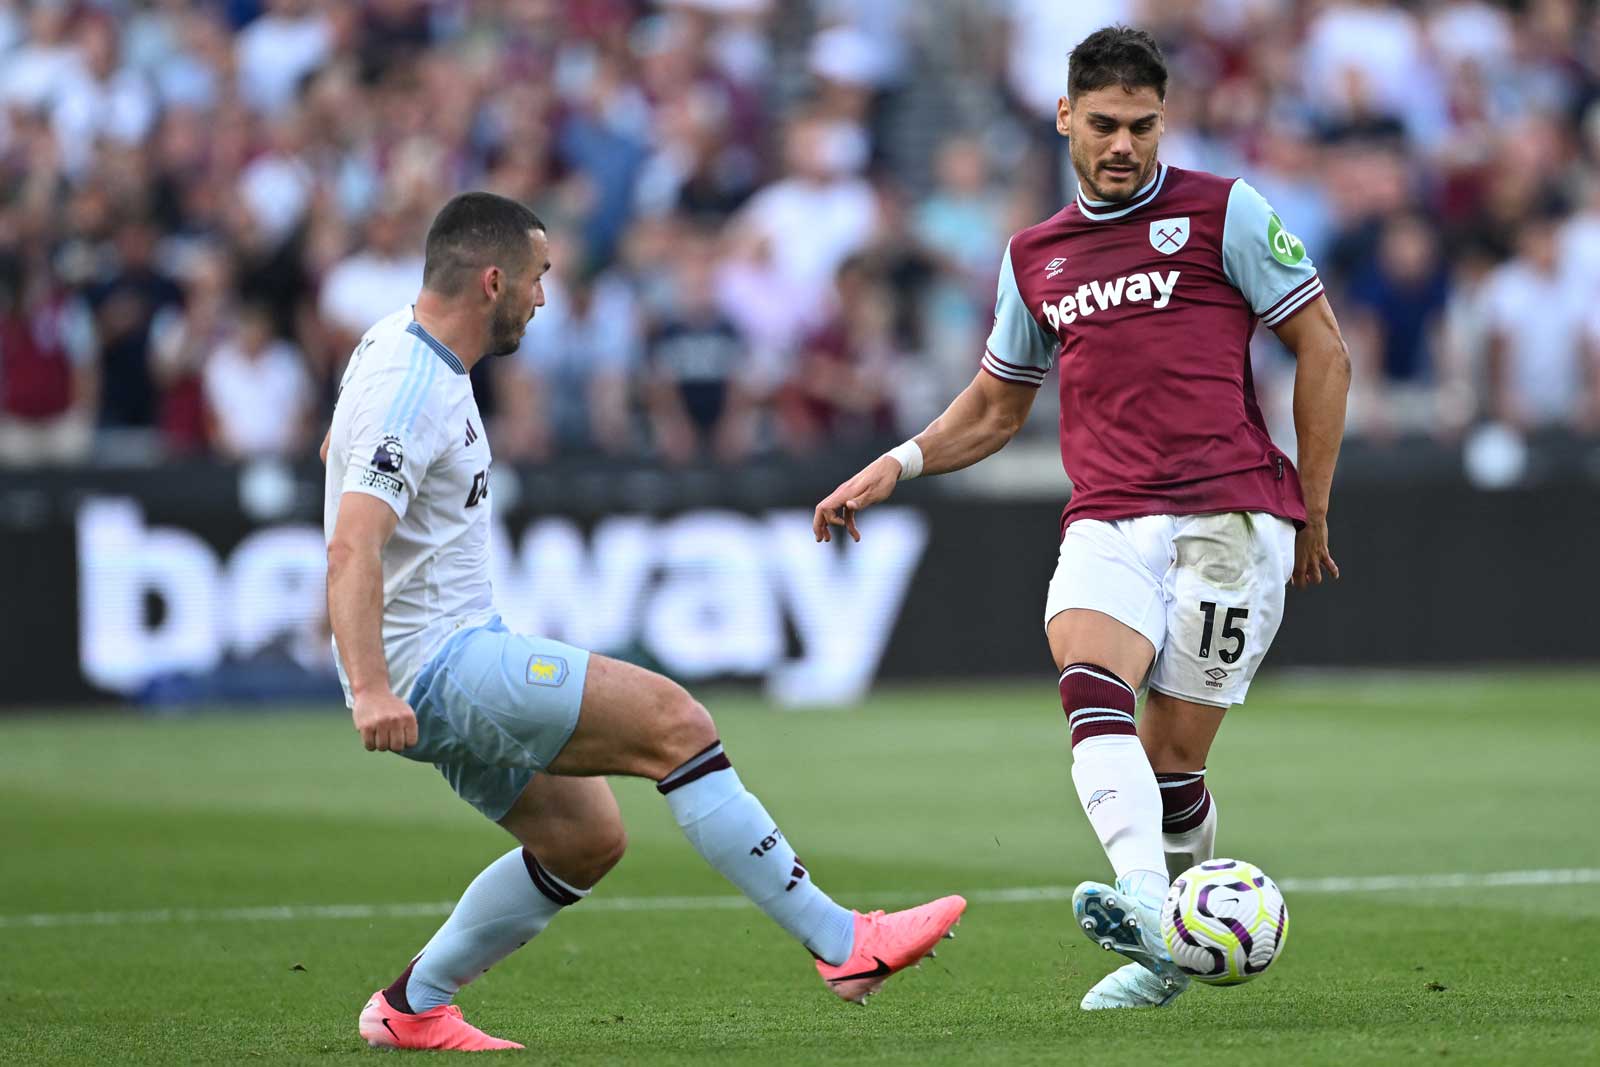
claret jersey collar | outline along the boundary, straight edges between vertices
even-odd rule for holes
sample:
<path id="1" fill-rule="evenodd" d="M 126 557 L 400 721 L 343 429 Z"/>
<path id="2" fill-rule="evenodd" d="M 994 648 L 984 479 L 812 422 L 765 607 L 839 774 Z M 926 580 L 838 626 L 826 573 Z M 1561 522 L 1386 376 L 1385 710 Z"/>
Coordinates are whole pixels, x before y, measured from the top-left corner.
<path id="1" fill-rule="evenodd" d="M 1089 221 L 1106 221 L 1121 218 L 1152 202 L 1162 190 L 1168 169 L 1164 163 L 1158 162 L 1156 170 L 1150 180 L 1129 200 L 1120 202 L 1100 201 L 1086 198 L 1081 182 L 1076 200 L 1080 213 Z"/>

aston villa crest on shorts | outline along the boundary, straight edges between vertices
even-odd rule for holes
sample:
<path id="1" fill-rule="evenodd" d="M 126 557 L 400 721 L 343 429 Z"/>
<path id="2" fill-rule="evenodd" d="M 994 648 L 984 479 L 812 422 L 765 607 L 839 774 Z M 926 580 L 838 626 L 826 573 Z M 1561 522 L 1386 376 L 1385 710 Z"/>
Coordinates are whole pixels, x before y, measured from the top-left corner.
<path id="1" fill-rule="evenodd" d="M 1149 231 L 1151 245 L 1155 250 L 1164 254 L 1171 254 L 1177 252 L 1186 245 L 1190 234 L 1190 217 L 1178 217 L 1151 222 Z"/>

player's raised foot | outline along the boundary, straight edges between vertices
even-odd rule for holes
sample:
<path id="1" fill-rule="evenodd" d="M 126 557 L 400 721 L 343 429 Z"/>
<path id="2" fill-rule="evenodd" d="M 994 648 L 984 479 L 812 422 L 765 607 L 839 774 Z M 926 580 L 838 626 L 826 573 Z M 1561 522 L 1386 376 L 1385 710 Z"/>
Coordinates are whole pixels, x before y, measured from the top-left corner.
<path id="1" fill-rule="evenodd" d="M 1149 903 L 1104 883 L 1085 881 L 1074 890 L 1073 907 L 1075 919 L 1089 938 L 1104 949 L 1116 952 L 1147 970 L 1169 989 L 1187 985 L 1188 978 L 1173 962 L 1162 941 L 1160 930 L 1159 902 Z"/>
<path id="2" fill-rule="evenodd" d="M 864 1004 L 869 996 L 877 992 L 890 976 L 934 954 L 934 948 L 941 939 L 954 937 L 953 928 L 959 921 L 967 903 L 963 896 L 951 895 L 910 909 L 886 914 L 881 911 L 855 915 L 854 942 L 851 956 L 837 967 L 819 959 L 816 968 L 830 990 L 846 1001 Z"/>
<path id="3" fill-rule="evenodd" d="M 1089 990 L 1080 1003 L 1081 1009 L 1087 1011 L 1128 1008 L 1162 1007 L 1170 1003 L 1188 987 L 1189 979 L 1183 975 L 1175 984 L 1169 985 L 1165 979 L 1137 963 L 1129 963 L 1108 974 Z"/>
<path id="4" fill-rule="evenodd" d="M 523 1045 L 488 1035 L 466 1022 L 458 1006 L 445 1005 L 414 1014 L 394 1010 L 381 990 L 371 997 L 360 1014 L 358 1022 L 360 1035 L 374 1048 L 393 1049 L 479 1051 L 523 1049 Z"/>

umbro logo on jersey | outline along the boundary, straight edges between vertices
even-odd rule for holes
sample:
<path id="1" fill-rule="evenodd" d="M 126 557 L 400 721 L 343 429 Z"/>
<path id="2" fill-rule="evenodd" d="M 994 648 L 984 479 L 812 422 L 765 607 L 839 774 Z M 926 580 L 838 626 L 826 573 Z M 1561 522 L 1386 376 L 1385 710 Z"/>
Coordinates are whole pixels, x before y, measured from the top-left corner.
<path id="1" fill-rule="evenodd" d="M 1041 312 L 1053 329 L 1072 323 L 1080 316 L 1087 317 L 1095 312 L 1129 303 L 1153 302 L 1152 307 L 1157 310 L 1165 308 L 1170 303 L 1181 271 L 1164 272 L 1140 272 L 1105 282 L 1095 281 L 1080 286 L 1053 303 L 1048 301 L 1042 303 Z"/>
<path id="2" fill-rule="evenodd" d="M 1062 272 L 1067 259 L 1058 257 L 1051 260 L 1046 266 L 1046 280 L 1053 279 Z"/>
<path id="3" fill-rule="evenodd" d="M 469 446 L 475 442 L 478 438 L 478 434 L 469 419 L 466 424 L 465 439 L 465 445 Z"/>

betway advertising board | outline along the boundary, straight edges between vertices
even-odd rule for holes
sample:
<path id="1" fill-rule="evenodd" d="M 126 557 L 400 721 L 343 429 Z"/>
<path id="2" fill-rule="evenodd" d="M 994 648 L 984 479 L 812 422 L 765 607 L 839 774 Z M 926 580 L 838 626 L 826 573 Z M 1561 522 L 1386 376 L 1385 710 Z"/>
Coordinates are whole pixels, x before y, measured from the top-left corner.
<path id="1" fill-rule="evenodd" d="M 693 511 L 666 518 L 624 515 L 601 518 L 586 529 L 570 518 L 536 518 L 514 531 L 501 524 L 492 543 L 496 601 L 507 626 L 604 652 L 637 652 L 681 680 L 745 676 L 762 679 L 772 698 L 789 704 L 833 704 L 855 700 L 870 686 L 926 546 L 929 523 L 917 510 L 889 507 L 872 514 L 871 537 L 846 549 L 814 543 L 808 511 L 780 510 L 751 515 L 719 510 Z M 165 677 L 210 674 L 276 649 L 291 663 L 311 672 L 332 670 L 325 605 L 325 549 L 322 529 L 304 522 L 263 526 L 224 550 L 208 531 L 150 522 L 137 499 L 107 496 L 84 499 L 75 515 L 78 668 L 88 685 L 110 694 L 135 698 Z"/>
<path id="2" fill-rule="evenodd" d="M 862 515 L 863 542 L 817 545 L 810 531 L 809 488 L 783 490 L 758 504 L 674 507 L 672 493 L 643 508 L 619 488 L 605 501 L 570 492 L 560 507 L 505 509 L 493 536 L 495 594 L 506 624 L 647 664 L 690 684 L 726 679 L 756 684 L 784 707 L 849 705 L 877 681 L 960 683 L 1012 677 L 1039 686 L 1041 714 L 1055 714 L 1054 673 L 1043 631 L 1044 594 L 1055 564 L 1060 500 L 1002 501 L 942 496 L 937 481 L 911 484 L 892 503 Z M 231 479 L 198 470 L 193 476 L 53 475 L 0 481 L 0 696 L 0 708 L 51 711 L 70 706 L 183 704 L 202 708 L 265 701 L 339 704 L 325 610 L 325 553 L 312 480 L 287 520 L 246 519 Z M 1345 578 L 1308 591 L 1292 590 L 1264 674 L 1299 666 L 1466 665 L 1600 661 L 1589 615 L 1596 584 L 1573 571 L 1600 520 L 1600 493 L 1556 485 L 1488 494 L 1456 486 L 1341 487 L 1331 543 Z M 973 714 L 982 714 L 982 687 L 975 685 Z"/>

